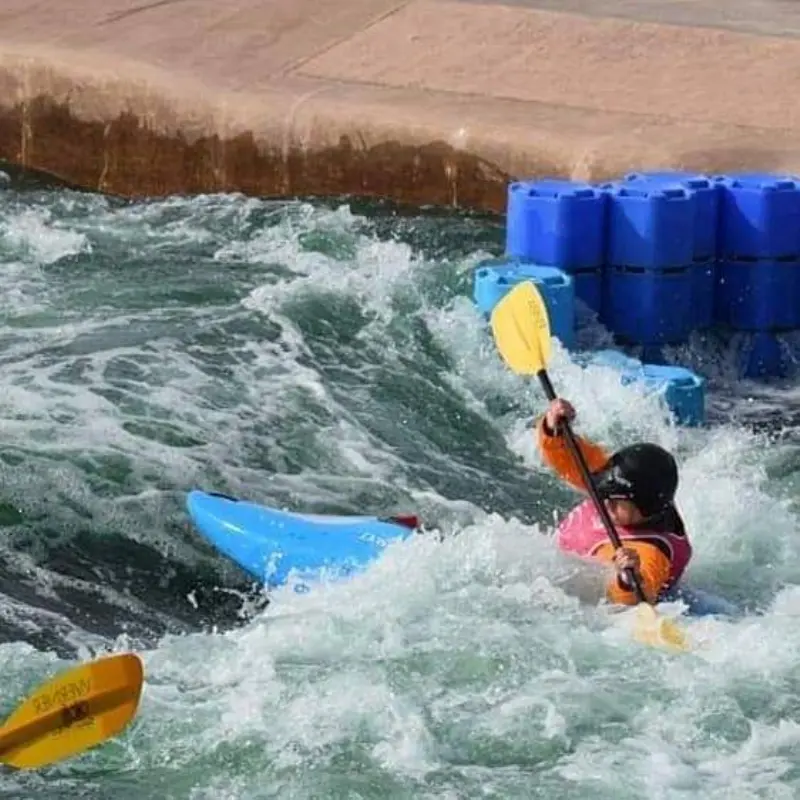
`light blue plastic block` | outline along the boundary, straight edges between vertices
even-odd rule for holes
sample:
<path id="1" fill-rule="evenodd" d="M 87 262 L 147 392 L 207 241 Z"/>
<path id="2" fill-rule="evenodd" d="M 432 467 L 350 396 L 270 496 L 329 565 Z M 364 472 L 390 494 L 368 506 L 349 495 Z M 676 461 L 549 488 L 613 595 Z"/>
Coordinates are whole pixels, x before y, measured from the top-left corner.
<path id="1" fill-rule="evenodd" d="M 604 350 L 591 353 L 588 359 L 588 364 L 613 368 L 620 372 L 622 385 L 637 383 L 643 385 L 646 390 L 662 394 L 666 403 L 677 423 L 690 426 L 702 425 L 705 419 L 705 380 L 688 369 L 679 366 L 645 364 L 618 351 L 612 350 Z"/>
<path id="2" fill-rule="evenodd" d="M 499 301 L 518 283 L 527 280 L 533 282 L 541 294 L 549 315 L 551 332 L 568 350 L 574 346 L 576 333 L 575 298 L 574 280 L 569 274 L 557 268 L 505 259 L 499 259 L 483 262 L 475 267 L 473 299 L 479 310 L 488 318 Z"/>

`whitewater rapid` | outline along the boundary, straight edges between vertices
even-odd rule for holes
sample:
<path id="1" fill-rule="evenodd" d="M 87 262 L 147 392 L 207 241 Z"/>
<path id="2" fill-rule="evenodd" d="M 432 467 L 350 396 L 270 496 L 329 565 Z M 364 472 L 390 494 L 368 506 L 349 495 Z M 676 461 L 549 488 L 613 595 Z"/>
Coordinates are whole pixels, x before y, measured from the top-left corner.
<path id="1" fill-rule="evenodd" d="M 800 571 L 794 426 L 772 435 L 798 406 L 793 384 L 765 387 L 734 382 L 727 357 L 696 341 L 683 355 L 694 365 L 712 362 L 708 429 L 680 429 L 670 423 L 657 399 L 623 386 L 610 370 L 580 368 L 556 345 L 551 378 L 578 409 L 580 431 L 612 447 L 645 437 L 675 451 L 682 466 L 678 502 L 695 542 L 689 581 L 749 607 L 742 620 L 688 620 L 696 650 L 683 658 L 639 646 L 628 633 L 628 618 L 597 605 L 602 574 L 559 557 L 551 543 L 555 521 L 577 498 L 542 467 L 529 428 L 545 405 L 541 391 L 505 370 L 470 299 L 473 266 L 502 247 L 497 221 L 476 218 L 395 214 L 383 207 L 269 202 L 229 195 L 131 204 L 60 190 L 15 190 L 0 191 L 0 456 L 3 580 L 0 607 L 2 702 L 8 711 L 40 679 L 79 658 L 133 647 L 145 660 L 146 682 L 139 718 L 120 740 L 51 771 L 0 777 L 0 793 L 7 797 L 351 798 L 792 798 L 800 788 L 798 748 Z M 417 512 L 433 533 L 392 547 L 381 562 L 350 582 L 320 586 L 306 596 L 278 590 L 268 605 L 240 572 L 204 546 L 188 525 L 182 502 L 191 487 L 222 491 L 298 510 L 339 513 Z M 607 343 L 603 330 L 590 326 L 589 341 Z M 769 431 L 749 424 L 767 415 Z"/>

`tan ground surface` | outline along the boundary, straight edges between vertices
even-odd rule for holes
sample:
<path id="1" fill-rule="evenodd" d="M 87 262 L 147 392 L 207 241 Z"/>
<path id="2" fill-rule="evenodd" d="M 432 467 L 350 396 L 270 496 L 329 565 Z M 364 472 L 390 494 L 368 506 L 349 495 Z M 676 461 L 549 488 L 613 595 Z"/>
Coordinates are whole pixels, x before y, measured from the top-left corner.
<path id="1" fill-rule="evenodd" d="M 353 193 L 389 196 L 400 200 L 502 210 L 510 177 L 553 175 L 602 180 L 631 169 L 676 167 L 712 171 L 740 169 L 800 171 L 800 17 L 792 4 L 762 0 L 671 0 L 560 0 L 485 2 L 445 0 L 170 0 L 140 4 L 126 0 L 4 0 L 0 6 L 0 159 L 46 171 L 79 185 L 125 195 L 235 191 L 268 195 Z M 537 6 L 569 8 L 569 14 Z"/>

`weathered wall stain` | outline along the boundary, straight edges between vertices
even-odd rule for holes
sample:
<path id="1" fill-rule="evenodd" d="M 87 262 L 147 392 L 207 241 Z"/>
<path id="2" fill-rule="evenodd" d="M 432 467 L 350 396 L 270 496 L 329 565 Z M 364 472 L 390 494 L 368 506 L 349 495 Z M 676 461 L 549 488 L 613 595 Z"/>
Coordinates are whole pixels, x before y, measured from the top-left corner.
<path id="1" fill-rule="evenodd" d="M 563 161 L 545 157 L 527 159 L 524 176 L 514 175 L 482 157 L 437 140 L 417 145 L 386 140 L 369 146 L 359 134 L 341 135 L 336 146 L 302 144 L 276 145 L 247 131 L 226 137 L 215 133 L 188 135 L 179 129 L 169 132 L 159 130 L 129 110 L 107 119 L 79 118 L 66 102 L 41 94 L 26 101 L 0 107 L 0 160 L 47 174 L 66 184 L 127 198 L 233 192 L 264 197 L 356 196 L 388 199 L 409 205 L 454 207 L 498 213 L 505 212 L 507 183 L 515 178 L 568 177 L 600 182 L 619 177 L 620 163 L 591 158 L 585 162 L 565 157 Z M 750 145 L 688 148 L 673 152 L 661 168 L 681 168 L 714 173 L 753 168 L 781 173 L 798 162 L 794 149 L 781 149 L 774 141 L 761 148 Z"/>
<path id="2" fill-rule="evenodd" d="M 417 146 L 388 141 L 370 146 L 343 134 L 337 146 L 320 148 L 276 147 L 256 140 L 250 132 L 224 138 L 214 133 L 189 140 L 180 132 L 170 135 L 155 131 L 130 111 L 105 122 L 78 119 L 66 104 L 41 95 L 26 102 L 0 109 L 0 159 L 41 171 L 78 186 L 126 197 L 221 192 L 237 192 L 258 196 L 315 196 L 348 194 L 388 198 L 417 205 L 459 206 L 490 211 L 503 211 L 509 174 L 483 159 L 439 141 Z"/>

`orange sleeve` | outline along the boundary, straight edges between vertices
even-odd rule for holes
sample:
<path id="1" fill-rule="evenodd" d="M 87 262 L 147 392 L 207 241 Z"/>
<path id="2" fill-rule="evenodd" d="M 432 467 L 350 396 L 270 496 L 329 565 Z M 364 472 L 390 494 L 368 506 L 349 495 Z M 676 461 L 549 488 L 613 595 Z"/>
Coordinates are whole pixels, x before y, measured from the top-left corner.
<path id="1" fill-rule="evenodd" d="M 647 599 L 652 603 L 656 602 L 659 594 L 669 580 L 671 565 L 669 559 L 655 546 L 645 541 L 624 541 L 624 546 L 637 552 L 640 559 L 640 567 L 639 571 L 642 588 Z M 635 605 L 638 601 L 634 590 L 626 590 L 619 583 L 615 572 L 608 581 L 606 588 L 608 600 L 614 604 Z M 611 541 L 601 546 L 596 553 L 596 558 L 607 563 L 611 563 L 615 551 Z"/>
<path id="2" fill-rule="evenodd" d="M 587 491 L 578 467 L 575 463 L 564 436 L 558 435 L 548 435 L 543 428 L 544 416 L 537 422 L 537 436 L 538 446 L 545 463 L 552 469 L 565 481 L 577 489 Z M 609 456 L 603 448 L 581 437 L 576 437 L 580 450 L 584 456 L 590 472 L 598 471 L 607 463 Z"/>

